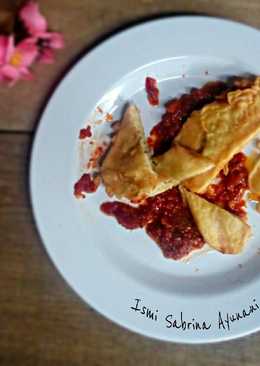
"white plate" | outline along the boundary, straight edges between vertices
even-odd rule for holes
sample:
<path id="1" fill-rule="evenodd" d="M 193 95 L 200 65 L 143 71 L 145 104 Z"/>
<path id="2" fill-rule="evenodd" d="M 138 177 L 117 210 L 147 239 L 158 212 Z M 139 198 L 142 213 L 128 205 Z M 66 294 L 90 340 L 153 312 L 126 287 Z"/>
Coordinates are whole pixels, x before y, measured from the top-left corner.
<path id="1" fill-rule="evenodd" d="M 118 225 L 115 220 L 104 215 L 99 210 L 99 204 L 107 199 L 102 189 L 82 201 L 75 200 L 73 196 L 73 186 L 80 173 L 78 135 L 80 128 L 100 117 L 95 111 L 98 104 L 106 112 L 111 112 L 116 118 L 126 101 L 133 100 L 141 110 L 147 132 L 160 117 L 164 108 L 154 108 L 148 105 L 144 90 L 144 80 L 147 75 L 155 76 L 159 81 L 162 103 L 172 97 L 181 94 L 190 87 L 200 85 L 208 81 L 243 72 L 260 73 L 260 32 L 244 25 L 224 20 L 205 17 L 190 17 L 173 17 L 149 22 L 132 28 L 109 39 L 84 57 L 64 79 L 52 97 L 42 117 L 33 148 L 31 167 L 31 193 L 34 212 L 41 237 L 51 258 L 65 279 L 82 298 L 102 314 L 124 327 L 151 337 L 169 341 L 193 343 L 211 342 L 230 339 L 248 334 L 260 328 L 260 271 L 260 259 L 259 252 L 260 242 L 259 216 L 249 207 L 249 215 L 254 234 L 243 254 L 235 256 L 224 256 L 216 252 L 197 257 L 188 264 L 165 259 L 157 246 L 142 230 L 128 231 Z M 105 123 L 95 129 L 95 135 L 102 135 L 109 123 Z M 134 310 L 136 299 L 140 299 L 139 305 L 142 311 Z M 235 321 L 225 322 L 227 316 L 240 318 Z M 150 319 L 143 305 L 150 310 Z M 200 329 L 203 324 L 210 329 Z"/>

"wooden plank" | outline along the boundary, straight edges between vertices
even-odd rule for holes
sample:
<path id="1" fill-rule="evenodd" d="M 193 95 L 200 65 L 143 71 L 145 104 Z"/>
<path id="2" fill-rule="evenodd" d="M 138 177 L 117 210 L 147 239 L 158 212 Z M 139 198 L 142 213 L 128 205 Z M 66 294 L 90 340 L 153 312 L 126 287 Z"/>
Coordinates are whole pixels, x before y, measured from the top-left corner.
<path id="1" fill-rule="evenodd" d="M 37 65 L 34 69 L 36 79 L 32 82 L 21 82 L 13 88 L 0 87 L 0 130 L 32 131 L 36 125 L 42 107 L 56 84 L 63 74 L 81 53 L 101 37 L 117 28 L 143 19 L 162 14 L 176 14 L 184 12 L 193 12 L 221 16 L 244 22 L 256 27 L 260 27 L 260 2 L 256 0 L 245 1 L 241 0 L 177 0 L 173 1 L 157 0 L 115 0 L 107 1 L 85 0 L 41 0 L 40 2 L 43 13 L 47 16 L 50 25 L 53 29 L 63 32 L 66 40 L 66 48 L 57 53 L 57 62 L 52 65 Z M 1 0 L 1 5 L 8 10 L 12 9 L 21 0 Z"/>
<path id="2" fill-rule="evenodd" d="M 110 366 L 132 365 L 217 366 L 258 366 L 260 355 L 260 334 L 237 341 L 222 344 L 203 346 L 192 346 L 164 343 L 140 336 L 123 329 L 104 318 L 82 302 L 66 284 L 51 263 L 40 241 L 34 225 L 29 201 L 27 180 L 29 147 L 31 142 L 31 136 L 25 134 L 4 133 L 0 135 L 0 164 L 1 168 L 0 181 L 0 259 L 0 366 L 79 366 L 83 365 Z"/>

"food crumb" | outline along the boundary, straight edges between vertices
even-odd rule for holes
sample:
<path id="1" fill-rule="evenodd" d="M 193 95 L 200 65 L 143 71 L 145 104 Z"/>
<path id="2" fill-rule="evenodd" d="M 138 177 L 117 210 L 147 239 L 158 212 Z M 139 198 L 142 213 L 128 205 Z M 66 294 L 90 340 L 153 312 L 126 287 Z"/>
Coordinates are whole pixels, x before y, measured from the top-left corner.
<path id="1" fill-rule="evenodd" d="M 100 125 L 104 122 L 100 119 L 98 120 L 97 120 L 93 123 L 96 125 Z"/>
<path id="2" fill-rule="evenodd" d="M 104 142 L 103 145 L 98 145 L 91 154 L 90 158 L 86 166 L 87 169 L 93 169 L 97 167 L 98 165 L 99 160 L 104 153 L 107 146 Z"/>
<path id="3" fill-rule="evenodd" d="M 99 106 L 97 106 L 96 110 L 101 114 L 103 114 L 103 111 L 101 107 Z"/>
<path id="4" fill-rule="evenodd" d="M 92 136 L 91 126 L 89 125 L 85 128 L 81 129 L 79 135 L 79 139 L 83 139 L 88 138 Z"/>
<path id="5" fill-rule="evenodd" d="M 109 122 L 113 121 L 113 115 L 109 113 L 106 113 L 106 115 L 105 119 L 108 123 Z"/>

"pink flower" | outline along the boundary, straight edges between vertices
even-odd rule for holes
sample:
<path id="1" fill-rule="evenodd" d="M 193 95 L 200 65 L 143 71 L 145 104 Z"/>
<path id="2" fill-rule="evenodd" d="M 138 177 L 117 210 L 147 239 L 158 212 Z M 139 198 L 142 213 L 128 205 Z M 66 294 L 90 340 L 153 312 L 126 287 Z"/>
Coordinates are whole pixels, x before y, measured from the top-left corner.
<path id="1" fill-rule="evenodd" d="M 20 79 L 31 79 L 32 75 L 28 69 L 34 61 L 38 55 L 38 51 L 37 47 L 33 38 L 28 38 L 22 41 L 16 46 L 14 44 L 14 36 L 0 36 L 0 81 L 9 81 L 11 86 Z"/>
<path id="2" fill-rule="evenodd" d="M 40 13 L 38 4 L 33 1 L 29 1 L 20 11 L 19 15 L 25 26 L 30 35 L 36 39 L 38 43 L 40 50 L 40 61 L 47 63 L 52 63 L 54 60 L 54 54 L 53 49 L 60 49 L 64 47 L 64 41 L 63 37 L 60 33 L 52 32 L 48 32 L 48 25 L 46 20 L 44 16 Z"/>

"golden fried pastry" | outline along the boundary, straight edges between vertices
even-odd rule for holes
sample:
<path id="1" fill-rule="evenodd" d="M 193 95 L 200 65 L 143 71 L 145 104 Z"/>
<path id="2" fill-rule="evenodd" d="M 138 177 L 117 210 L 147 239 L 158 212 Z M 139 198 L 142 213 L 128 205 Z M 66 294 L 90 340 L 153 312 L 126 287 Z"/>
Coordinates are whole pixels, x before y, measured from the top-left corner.
<path id="1" fill-rule="evenodd" d="M 205 139 L 206 134 L 204 130 L 201 122 L 200 113 L 199 111 L 194 111 L 192 114 L 192 118 L 191 118 L 185 123 L 184 124 L 180 132 L 175 139 L 175 143 L 176 142 L 183 146 L 198 152 L 202 150 Z"/>
<path id="2" fill-rule="evenodd" d="M 130 105 L 127 109 L 123 117 L 119 130 L 105 159 L 101 167 L 101 174 L 106 190 L 109 195 L 114 195 L 119 198 L 126 198 L 137 201 L 149 196 L 161 193 L 177 185 L 184 180 L 211 169 L 214 165 L 210 160 L 181 146 L 175 145 L 168 151 L 162 155 L 154 159 L 153 163 L 148 154 L 145 139 L 143 127 L 138 109 L 134 105 Z"/>
<path id="3" fill-rule="evenodd" d="M 200 193 L 205 191 L 207 187 L 234 155 L 242 150 L 245 145 L 260 131 L 260 78 L 257 78 L 254 84 L 251 88 L 229 92 L 227 95 L 227 101 L 215 102 L 203 107 L 201 111 L 195 111 L 187 121 L 185 125 L 185 130 L 177 137 L 177 141 L 182 144 L 196 150 L 202 148 L 201 154 L 211 160 L 215 163 L 215 167 L 206 172 L 188 180 L 185 184 L 191 191 Z M 199 137 L 196 143 L 192 142 L 192 138 L 190 140 L 186 138 L 194 128 L 196 126 L 195 131 L 201 128 L 203 136 Z"/>
<path id="4" fill-rule="evenodd" d="M 258 159 L 254 165 L 253 169 L 250 172 L 248 182 L 249 182 L 249 186 L 251 193 L 255 194 L 259 196 L 260 196 L 260 159 Z"/>
<path id="5" fill-rule="evenodd" d="M 182 182 L 182 181 L 199 174 L 205 172 L 214 167 L 213 162 L 199 154 L 183 147 L 177 144 L 176 144 L 166 152 L 158 157 L 153 158 L 154 166 L 155 171 L 157 172 L 161 180 L 171 180 L 171 186 L 176 186 Z"/>
<path id="6" fill-rule="evenodd" d="M 201 234 L 208 245 L 225 254 L 236 254 L 241 252 L 251 233 L 250 226 L 236 216 L 216 205 L 187 190 L 181 186 L 180 188 L 181 192 L 191 211 L 193 217 Z"/>
<path id="7" fill-rule="evenodd" d="M 148 155 L 143 128 L 139 111 L 134 105 L 129 105 L 125 112 L 118 132 L 115 137 L 111 147 L 101 166 L 101 174 L 108 195 L 114 195 L 119 198 L 124 197 L 130 199 L 137 199 L 144 195 L 150 195 L 155 188 L 158 182 L 157 175 L 153 170 L 151 161 Z"/>

